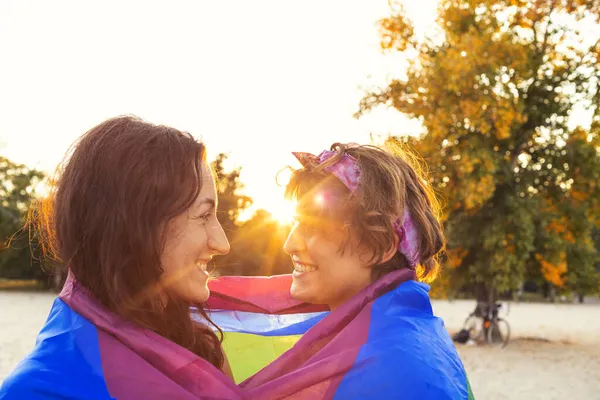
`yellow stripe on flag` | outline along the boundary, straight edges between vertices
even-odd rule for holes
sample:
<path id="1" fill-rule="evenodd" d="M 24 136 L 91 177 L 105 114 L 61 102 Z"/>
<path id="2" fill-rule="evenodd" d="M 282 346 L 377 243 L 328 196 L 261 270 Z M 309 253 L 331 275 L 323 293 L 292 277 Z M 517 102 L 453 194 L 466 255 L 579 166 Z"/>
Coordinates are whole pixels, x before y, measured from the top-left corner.
<path id="1" fill-rule="evenodd" d="M 289 349 L 297 342 L 301 335 L 279 336 L 264 336 L 235 332 L 225 332 L 224 336 L 223 347 L 231 366 L 236 383 L 239 383 L 251 376 L 263 368 Z"/>

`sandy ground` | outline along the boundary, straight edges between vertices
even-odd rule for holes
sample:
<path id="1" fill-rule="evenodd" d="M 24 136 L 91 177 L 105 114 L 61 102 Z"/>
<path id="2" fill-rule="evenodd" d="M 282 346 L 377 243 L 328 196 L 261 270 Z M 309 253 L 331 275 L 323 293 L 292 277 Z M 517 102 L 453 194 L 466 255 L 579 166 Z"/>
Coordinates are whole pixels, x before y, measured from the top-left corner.
<path id="1" fill-rule="evenodd" d="M 33 292 L 0 292 L 0 382 L 11 371 L 20 360 L 24 356 L 33 348 L 37 334 L 44 323 L 55 297 L 53 293 Z"/>
<path id="2" fill-rule="evenodd" d="M 510 322 L 512 340 L 506 348 L 501 349 L 478 346 L 456 345 L 466 369 L 475 395 L 477 399 L 491 400 L 510 399 L 537 400 L 566 399 L 575 400 L 600 399 L 600 304 L 555 304 L 503 303 L 500 316 Z M 466 317 L 474 307 L 474 301 L 433 301 L 434 312 L 443 318 L 449 331 L 454 333 L 460 329 Z"/>
<path id="3" fill-rule="evenodd" d="M 477 399 L 490 400 L 509 399 L 513 400 L 590 399 L 600 399 L 600 304 L 564 305 L 512 303 L 506 319 L 510 322 L 514 339 L 504 350 L 479 346 L 458 345 L 458 350 L 463 360 L 474 392 Z M 0 292 L 0 382 L 33 346 L 37 333 L 46 318 L 54 297 L 51 293 Z M 470 301 L 435 301 L 433 305 L 436 313 L 444 319 L 450 333 L 459 330 L 465 318 L 475 305 Z"/>

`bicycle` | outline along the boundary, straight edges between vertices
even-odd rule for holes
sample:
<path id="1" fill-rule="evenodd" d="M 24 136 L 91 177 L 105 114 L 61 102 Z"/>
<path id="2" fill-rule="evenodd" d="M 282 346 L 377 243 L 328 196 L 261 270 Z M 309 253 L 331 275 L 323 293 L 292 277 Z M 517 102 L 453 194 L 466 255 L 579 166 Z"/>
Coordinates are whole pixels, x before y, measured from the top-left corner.
<path id="1" fill-rule="evenodd" d="M 491 346 L 496 347 L 500 346 L 502 348 L 506 347 L 510 339 L 510 326 L 507 321 L 499 317 L 499 309 L 503 306 L 499 303 L 493 303 L 490 308 L 487 303 L 478 303 L 475 309 L 466 319 L 462 328 L 469 332 L 469 337 L 477 342 L 484 342 Z"/>

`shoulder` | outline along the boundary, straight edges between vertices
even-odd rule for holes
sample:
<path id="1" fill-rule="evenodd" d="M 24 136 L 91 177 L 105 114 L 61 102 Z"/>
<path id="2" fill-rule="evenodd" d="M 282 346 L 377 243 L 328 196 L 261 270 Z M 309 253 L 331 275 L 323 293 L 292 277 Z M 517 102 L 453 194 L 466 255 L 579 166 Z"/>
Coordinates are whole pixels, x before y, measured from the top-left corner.
<path id="1" fill-rule="evenodd" d="M 373 357 L 364 357 L 364 347 L 362 357 L 345 376 L 336 393 L 336 398 L 368 399 L 391 398 L 425 399 L 448 400 L 468 399 L 469 389 L 466 374 L 460 363 L 449 363 L 448 358 L 443 355 L 441 360 L 433 359 L 426 354 L 416 354 L 410 351 L 398 351 L 374 352 Z"/>
<path id="2" fill-rule="evenodd" d="M 27 399 L 35 400 L 40 399 L 52 399 L 73 398 L 75 397 L 65 397 L 65 392 L 63 386 L 64 377 L 61 371 L 55 368 L 50 368 L 42 362 L 35 359 L 34 354 L 32 354 L 18 364 L 18 365 L 4 381 L 0 390 L 0 400 Z"/>
<path id="3" fill-rule="evenodd" d="M 468 387 L 465 370 L 442 320 L 433 315 L 426 285 L 418 282 L 408 281 L 375 301 L 371 309 L 368 341 L 362 345 L 353 367 L 344 382 L 349 394 L 364 391 L 365 395 L 351 398 L 387 398 L 395 394 L 401 394 L 407 398 L 440 399 L 468 399 Z"/>
<path id="4" fill-rule="evenodd" d="M 35 379 L 32 379 L 31 373 L 33 372 L 30 367 L 25 364 L 24 360 L 3 382 L 0 388 L 0 400 L 32 399 L 32 400 L 41 399 L 41 395 L 36 395 L 36 387 L 40 386 L 40 382 Z"/>
<path id="5" fill-rule="evenodd" d="M 14 371 L 5 379 L 0 390 L 0 400 L 23 399 L 78 399 L 82 398 L 103 400 L 111 398 L 106 387 L 104 379 L 96 329 L 91 323 L 75 313 L 61 300 L 57 299 L 52 307 L 49 317 L 38 336 L 34 350 L 18 364 Z"/>
<path id="6" fill-rule="evenodd" d="M 71 364 L 68 357 L 61 357 L 60 353 L 55 354 L 55 361 L 49 360 L 35 350 L 19 364 L 5 380 L 0 388 L 0 400 L 26 399 L 30 400 L 77 399 L 85 398 L 87 399 L 108 400 L 112 399 L 108 392 L 104 383 L 87 368 L 83 368 L 82 364 L 77 365 Z"/>

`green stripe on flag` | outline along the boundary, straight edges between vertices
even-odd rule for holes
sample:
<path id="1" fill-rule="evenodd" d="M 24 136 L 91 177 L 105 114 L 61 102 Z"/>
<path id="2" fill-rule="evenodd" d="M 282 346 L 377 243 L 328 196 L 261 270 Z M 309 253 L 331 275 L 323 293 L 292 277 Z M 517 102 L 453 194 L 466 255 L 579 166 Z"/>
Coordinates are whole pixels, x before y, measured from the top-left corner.
<path id="1" fill-rule="evenodd" d="M 470 383 L 467 377 L 468 393 L 468 400 L 475 400 L 475 398 L 472 391 Z"/>
<path id="2" fill-rule="evenodd" d="M 297 342 L 301 335 L 281 336 L 264 336 L 234 332 L 225 332 L 223 344 L 224 350 L 227 356 L 232 369 L 235 381 L 239 383 L 251 376 L 263 368 L 289 349 Z"/>
<path id="3" fill-rule="evenodd" d="M 292 347 L 299 339 L 302 335 L 280 336 L 264 336 L 234 332 L 225 332 L 224 335 L 223 347 L 231 366 L 234 377 L 236 383 L 239 383 L 256 373 Z M 468 393 L 468 400 L 475 400 L 468 377 L 467 379 Z"/>

